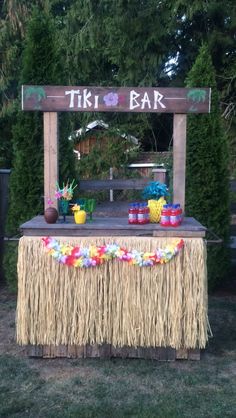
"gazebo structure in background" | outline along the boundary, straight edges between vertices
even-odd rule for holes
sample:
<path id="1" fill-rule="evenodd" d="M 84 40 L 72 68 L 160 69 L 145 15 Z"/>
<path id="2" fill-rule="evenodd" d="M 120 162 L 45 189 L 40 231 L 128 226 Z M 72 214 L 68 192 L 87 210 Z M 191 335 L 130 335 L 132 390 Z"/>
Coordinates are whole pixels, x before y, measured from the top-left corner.
<path id="1" fill-rule="evenodd" d="M 124 151 L 134 150 L 138 149 L 140 144 L 139 140 L 135 137 L 121 132 L 117 129 L 113 129 L 112 134 L 110 132 L 108 124 L 101 120 L 94 120 L 88 124 L 83 128 L 81 128 L 73 132 L 73 134 L 68 138 L 75 141 L 74 151 L 78 153 L 78 160 L 84 155 L 88 155 L 96 144 L 98 146 L 102 149 L 106 146 L 108 142 L 113 140 L 119 138 L 124 140 Z"/>

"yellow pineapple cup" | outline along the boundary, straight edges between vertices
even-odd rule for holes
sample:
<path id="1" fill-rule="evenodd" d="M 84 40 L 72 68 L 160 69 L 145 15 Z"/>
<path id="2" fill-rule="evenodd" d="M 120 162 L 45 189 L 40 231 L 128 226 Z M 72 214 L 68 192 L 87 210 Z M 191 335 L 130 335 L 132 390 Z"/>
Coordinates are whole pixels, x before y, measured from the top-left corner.
<path id="1" fill-rule="evenodd" d="M 166 184 L 158 182 L 159 181 L 150 181 L 146 187 L 144 189 L 142 193 L 142 197 L 146 200 L 148 200 L 148 205 L 150 212 L 150 222 L 152 223 L 156 223 L 160 222 L 161 217 L 161 213 L 163 206 L 166 202 L 165 197 L 169 195 L 168 189 Z"/>
<path id="2" fill-rule="evenodd" d="M 167 203 L 164 197 L 163 196 L 156 200 L 148 200 L 148 205 L 150 212 L 150 222 L 152 223 L 156 223 L 160 222 L 161 216 L 161 212 L 164 204 L 165 205 Z"/>
<path id="3" fill-rule="evenodd" d="M 79 205 L 75 204 L 72 208 L 72 210 L 74 214 L 74 219 L 76 224 L 84 224 L 86 221 L 86 213 Z"/>

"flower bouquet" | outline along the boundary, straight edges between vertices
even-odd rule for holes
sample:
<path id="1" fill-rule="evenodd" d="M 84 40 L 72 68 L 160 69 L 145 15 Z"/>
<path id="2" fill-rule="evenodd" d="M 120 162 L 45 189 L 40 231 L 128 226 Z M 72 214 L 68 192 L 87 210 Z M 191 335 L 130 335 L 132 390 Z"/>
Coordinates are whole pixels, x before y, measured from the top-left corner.
<path id="1" fill-rule="evenodd" d="M 69 204 L 69 203 L 73 196 L 74 189 L 76 188 L 77 184 L 74 184 L 76 180 L 73 179 L 73 180 L 70 184 L 68 180 L 66 184 L 63 181 L 63 184 L 62 189 L 57 182 L 56 185 L 55 198 L 58 199 L 59 203 L 59 211 L 62 216 L 63 214 L 63 222 L 66 222 L 66 215 L 68 214 Z"/>
<path id="2" fill-rule="evenodd" d="M 150 222 L 152 223 L 156 223 L 160 222 L 162 207 L 167 203 L 165 199 L 165 197 L 169 195 L 168 189 L 166 185 L 166 184 L 158 182 L 159 181 L 153 181 L 148 184 L 144 189 L 142 193 L 142 197 L 147 200 L 148 200 L 148 205 L 150 212 Z"/>

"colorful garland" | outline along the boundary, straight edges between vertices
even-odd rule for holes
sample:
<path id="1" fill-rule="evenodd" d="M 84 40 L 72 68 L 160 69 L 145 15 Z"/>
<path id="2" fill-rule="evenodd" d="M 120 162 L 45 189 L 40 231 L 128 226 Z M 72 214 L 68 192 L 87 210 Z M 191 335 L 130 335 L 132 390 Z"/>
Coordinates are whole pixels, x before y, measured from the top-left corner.
<path id="1" fill-rule="evenodd" d="M 169 262 L 181 249 L 184 245 L 183 240 L 176 240 L 171 244 L 167 245 L 165 249 L 157 248 L 155 252 L 142 252 L 135 250 L 130 251 L 114 243 L 100 246 L 92 245 L 88 247 L 74 247 L 68 244 L 60 243 L 54 238 L 50 237 L 44 237 L 42 240 L 49 254 L 59 262 L 68 266 L 81 267 L 91 267 L 100 265 L 109 260 L 116 258 L 121 261 L 125 261 L 132 265 L 140 266 L 153 266 L 157 264 L 163 264 Z"/>

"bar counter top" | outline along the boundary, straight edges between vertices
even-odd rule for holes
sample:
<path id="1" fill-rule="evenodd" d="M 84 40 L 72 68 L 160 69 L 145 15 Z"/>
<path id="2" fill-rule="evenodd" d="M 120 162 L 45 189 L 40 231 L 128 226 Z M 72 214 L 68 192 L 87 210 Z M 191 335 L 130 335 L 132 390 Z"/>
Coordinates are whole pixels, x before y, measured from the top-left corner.
<path id="1" fill-rule="evenodd" d="M 146 236 L 169 237 L 205 237 L 206 232 L 206 228 L 195 219 L 190 217 L 185 217 L 181 225 L 177 227 L 164 227 L 159 224 L 154 223 L 150 223 L 142 225 L 129 225 L 127 216 L 119 217 L 98 217 L 94 215 L 94 220 L 81 225 L 74 222 L 74 217 L 70 216 L 66 216 L 66 223 L 62 223 L 60 219 L 54 224 L 50 224 L 46 223 L 44 217 L 39 215 L 21 225 L 22 234 L 26 236 Z"/>

